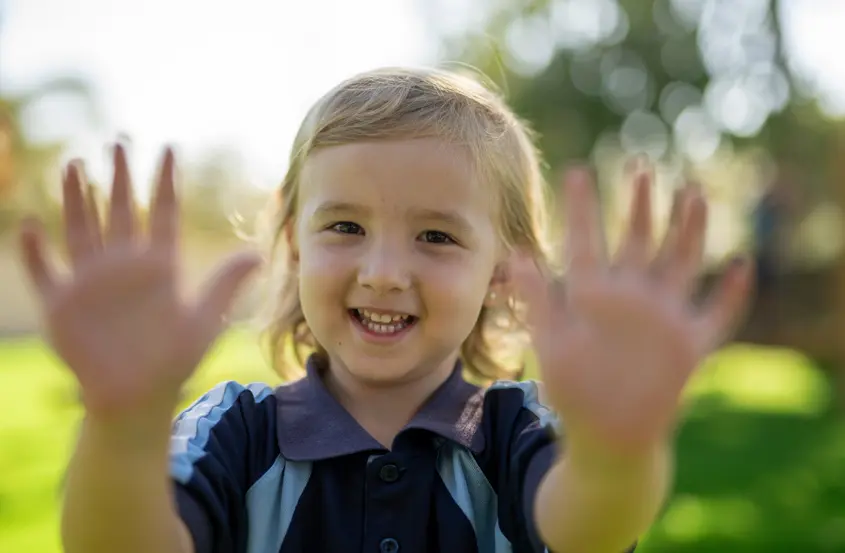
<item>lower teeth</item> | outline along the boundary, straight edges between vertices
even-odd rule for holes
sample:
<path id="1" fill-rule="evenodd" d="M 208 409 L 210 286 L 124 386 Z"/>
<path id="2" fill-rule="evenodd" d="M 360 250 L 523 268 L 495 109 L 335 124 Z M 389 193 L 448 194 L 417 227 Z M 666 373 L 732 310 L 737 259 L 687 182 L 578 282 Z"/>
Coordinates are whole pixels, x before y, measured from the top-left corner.
<path id="1" fill-rule="evenodd" d="M 378 324 L 370 322 L 366 323 L 368 329 L 374 332 L 384 334 L 388 334 L 396 332 L 406 326 L 402 323 L 396 324 Z"/>

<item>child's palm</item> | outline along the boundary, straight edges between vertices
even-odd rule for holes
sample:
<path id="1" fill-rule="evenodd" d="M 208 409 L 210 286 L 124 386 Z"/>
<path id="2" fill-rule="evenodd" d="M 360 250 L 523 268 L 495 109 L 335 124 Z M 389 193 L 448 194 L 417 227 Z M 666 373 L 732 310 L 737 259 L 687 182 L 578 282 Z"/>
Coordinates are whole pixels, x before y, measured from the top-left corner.
<path id="1" fill-rule="evenodd" d="M 726 335 L 739 314 L 747 294 L 749 270 L 743 265 L 734 265 L 704 307 L 698 310 L 689 300 L 701 262 L 706 214 L 706 205 L 694 189 L 688 187 L 678 197 L 668 235 L 657 258 L 650 260 L 651 224 L 648 176 L 638 179 L 632 213 L 631 227 L 615 264 L 607 263 L 595 200 L 589 182 L 583 174 L 573 175 L 568 182 L 569 269 L 564 290 L 563 282 L 544 279 L 537 271 L 522 265 L 520 288 L 529 305 L 533 338 L 550 402 L 560 411 L 567 427 L 602 447 L 637 448 L 661 441 L 672 428 L 683 387 L 698 364 Z"/>
<path id="2" fill-rule="evenodd" d="M 255 256 L 236 256 L 224 263 L 197 304 L 187 304 L 179 297 L 176 242 L 178 207 L 172 183 L 173 166 L 172 153 L 166 155 L 150 219 L 150 237 L 142 241 L 137 232 L 126 161 L 122 149 L 118 148 L 115 155 L 115 176 L 107 233 L 101 233 L 94 203 L 89 196 L 87 206 L 81 190 L 83 178 L 78 168 L 70 166 L 64 181 L 65 234 L 72 271 L 68 278 L 59 279 L 47 264 L 43 251 L 43 240 L 37 226 L 28 225 L 22 234 L 22 249 L 26 267 L 43 303 L 48 337 L 54 349 L 77 376 L 89 411 L 115 412 L 142 408 L 158 401 L 171 402 L 181 385 L 190 375 L 221 328 L 223 315 L 230 304 L 238 286 L 257 264 Z"/>

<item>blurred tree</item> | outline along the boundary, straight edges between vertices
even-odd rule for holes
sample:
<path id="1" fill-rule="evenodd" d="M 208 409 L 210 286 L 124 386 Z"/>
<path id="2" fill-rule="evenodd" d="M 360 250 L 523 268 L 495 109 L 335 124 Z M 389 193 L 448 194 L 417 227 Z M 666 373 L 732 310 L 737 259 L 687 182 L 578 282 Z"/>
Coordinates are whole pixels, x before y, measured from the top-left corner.
<path id="1" fill-rule="evenodd" d="M 58 163 L 65 144 L 59 140 L 46 141 L 34 140 L 27 134 L 23 122 L 28 111 L 44 100 L 57 96 L 72 96 L 82 100 L 87 110 L 90 120 L 96 119 L 96 112 L 89 84 L 83 78 L 64 76 L 51 79 L 23 91 L 12 93 L 0 89 L 0 234 L 15 226 L 23 210 L 37 212 L 47 220 L 48 225 L 55 222 L 59 206 L 53 201 L 50 191 L 55 186 Z M 6 5 L 0 0 L 0 32 L 5 21 Z"/>
<path id="2" fill-rule="evenodd" d="M 801 167 L 812 201 L 823 198 L 827 163 L 836 125 L 822 115 L 813 101 L 813 87 L 795 74 L 784 46 L 780 2 L 773 0 L 517 0 L 475 5 L 472 29 L 463 28 L 445 36 L 446 56 L 478 68 L 504 90 L 516 111 L 531 122 L 540 135 L 540 145 L 552 171 L 571 160 L 606 159 L 607 154 L 645 154 L 680 171 L 706 162 L 725 152 L 760 155 L 784 165 Z M 441 21 L 443 29 L 455 24 Z"/>
<path id="3" fill-rule="evenodd" d="M 238 152 L 228 147 L 217 147 L 203 153 L 197 161 L 185 163 L 182 173 L 182 195 L 183 217 L 186 231 L 212 235 L 221 238 L 235 238 L 234 229 L 240 227 L 239 220 L 252 221 L 266 204 L 270 193 L 251 184 L 242 158 Z M 240 230 L 251 231 L 248 227 Z"/>
<path id="4" fill-rule="evenodd" d="M 11 94 L 0 91 L 0 232 L 7 231 L 15 224 L 22 211 L 36 211 L 51 223 L 57 214 L 58 206 L 51 192 L 57 180 L 58 164 L 65 145 L 62 140 L 42 141 L 32 140 L 23 125 L 25 114 L 40 102 L 52 96 L 71 96 L 81 99 L 90 110 L 89 114 L 94 121 L 94 106 L 90 88 L 84 79 L 73 77 L 61 77 L 46 82 L 21 93 Z"/>

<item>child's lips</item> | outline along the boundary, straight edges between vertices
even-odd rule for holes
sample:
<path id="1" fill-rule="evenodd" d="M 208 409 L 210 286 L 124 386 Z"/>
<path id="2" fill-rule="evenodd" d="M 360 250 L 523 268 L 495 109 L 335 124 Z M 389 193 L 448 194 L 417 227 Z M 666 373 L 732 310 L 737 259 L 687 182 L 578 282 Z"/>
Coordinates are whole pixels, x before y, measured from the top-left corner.
<path id="1" fill-rule="evenodd" d="M 371 311 L 367 309 L 350 309 L 349 314 L 355 325 L 367 338 L 374 339 L 380 342 L 386 340 L 390 340 L 403 335 L 416 324 L 418 318 L 414 316 L 397 312 L 389 313 L 384 311 L 378 312 Z"/>

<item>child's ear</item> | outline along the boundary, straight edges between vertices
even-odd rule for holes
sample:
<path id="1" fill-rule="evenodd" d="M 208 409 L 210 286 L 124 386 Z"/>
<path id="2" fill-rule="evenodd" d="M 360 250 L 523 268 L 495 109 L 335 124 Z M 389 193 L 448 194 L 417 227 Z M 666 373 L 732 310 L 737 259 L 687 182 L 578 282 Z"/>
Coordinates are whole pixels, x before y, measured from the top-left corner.
<path id="1" fill-rule="evenodd" d="M 509 266 L 508 262 L 500 262 L 494 269 L 493 275 L 488 286 L 488 290 L 484 300 L 484 306 L 489 308 L 505 306 L 513 292 L 511 282 Z"/>
<path id="2" fill-rule="evenodd" d="M 299 261 L 299 251 L 297 241 L 296 239 L 295 226 L 292 222 L 288 222 L 285 226 L 283 230 L 285 243 L 290 253 L 290 259 L 296 265 Z"/>

